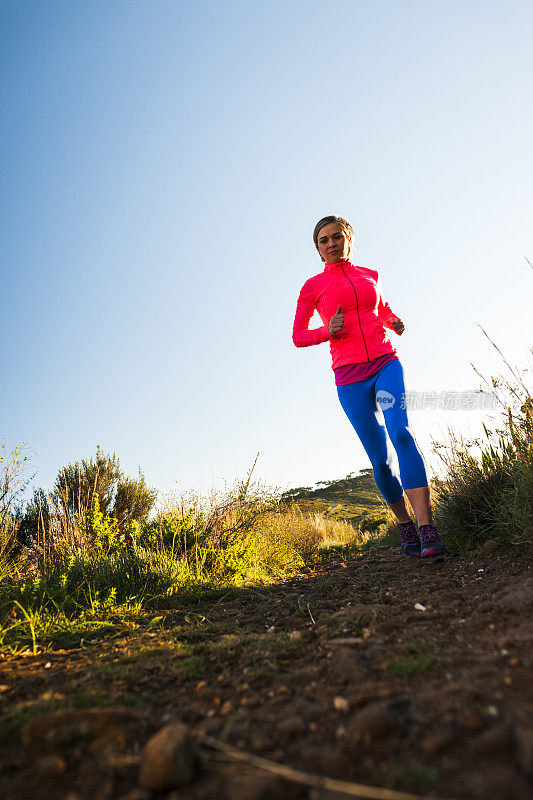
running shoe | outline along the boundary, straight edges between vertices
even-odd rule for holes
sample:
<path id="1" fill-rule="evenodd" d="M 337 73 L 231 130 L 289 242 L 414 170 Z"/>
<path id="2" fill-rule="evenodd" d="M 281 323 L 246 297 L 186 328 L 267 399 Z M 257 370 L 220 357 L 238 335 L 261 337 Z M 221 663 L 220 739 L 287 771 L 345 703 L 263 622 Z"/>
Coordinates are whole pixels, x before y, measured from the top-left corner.
<path id="1" fill-rule="evenodd" d="M 421 556 L 421 545 L 415 524 L 411 519 L 409 522 L 403 523 L 398 523 L 400 531 L 401 545 L 403 553 L 408 556 L 417 558 Z"/>
<path id="2" fill-rule="evenodd" d="M 440 540 L 434 526 L 430 524 L 420 525 L 418 529 L 418 535 L 421 545 L 421 557 L 427 557 L 445 555 L 449 553 L 444 544 Z"/>

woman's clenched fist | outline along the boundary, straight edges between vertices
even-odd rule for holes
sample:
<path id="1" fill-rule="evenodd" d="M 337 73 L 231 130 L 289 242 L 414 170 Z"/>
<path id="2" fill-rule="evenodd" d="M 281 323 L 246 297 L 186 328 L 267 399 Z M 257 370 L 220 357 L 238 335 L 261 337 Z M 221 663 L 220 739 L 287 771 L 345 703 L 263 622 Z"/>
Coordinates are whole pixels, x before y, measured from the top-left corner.
<path id="1" fill-rule="evenodd" d="M 405 326 L 401 319 L 397 317 L 392 318 L 392 319 L 390 323 L 392 327 L 392 328 L 398 335 L 402 335 L 405 329 Z"/>
<path id="2" fill-rule="evenodd" d="M 344 315 L 341 310 L 341 305 L 339 305 L 337 310 L 335 314 L 330 318 L 329 326 L 329 330 L 330 336 L 340 332 L 342 330 L 344 322 Z"/>

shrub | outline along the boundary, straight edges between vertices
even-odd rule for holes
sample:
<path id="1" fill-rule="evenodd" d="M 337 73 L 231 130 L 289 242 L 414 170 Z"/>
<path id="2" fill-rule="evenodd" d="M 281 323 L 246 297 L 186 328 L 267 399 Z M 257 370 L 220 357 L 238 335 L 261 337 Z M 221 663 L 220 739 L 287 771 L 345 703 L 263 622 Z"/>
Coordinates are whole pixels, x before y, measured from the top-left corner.
<path id="1" fill-rule="evenodd" d="M 0 643 L 33 642 L 34 652 L 38 642 L 50 642 L 53 637 L 77 636 L 84 627 L 110 623 L 131 609 L 172 607 L 183 602 L 184 596 L 229 586 L 241 586 L 283 577 L 317 559 L 325 546 L 353 542 L 360 534 L 351 524 L 317 513 L 309 514 L 279 503 L 279 492 L 251 482 L 251 470 L 246 479 L 222 496 L 215 494 L 207 501 L 194 497 L 173 504 L 168 501 L 153 521 L 132 520 L 121 526 L 117 518 L 105 512 L 98 491 L 93 491 L 89 505 L 83 511 L 66 510 L 52 495 L 38 494 L 34 500 L 34 509 L 40 520 L 43 516 L 42 507 L 46 502 L 54 546 L 33 549 L 35 571 L 22 581 L 14 577 L 4 585 L 0 598 L 0 617 L 3 621 Z"/>
<path id="2" fill-rule="evenodd" d="M 520 374 L 505 362 L 513 374 L 512 382 L 502 378 L 492 378 L 492 386 L 503 408 L 503 427 L 492 432 L 483 422 L 486 441 L 478 439 L 468 442 L 449 431 L 448 444 L 434 443 L 434 449 L 446 466 L 447 472 L 445 479 L 434 479 L 436 515 L 446 534 L 448 542 L 456 546 L 474 546 L 494 536 L 509 544 L 517 545 L 532 540 L 533 526 L 532 504 L 533 500 L 533 399 Z M 476 457 L 469 451 L 472 446 L 480 447 L 480 455 Z"/>
<path id="3" fill-rule="evenodd" d="M 59 541 L 68 542 L 71 547 L 81 546 L 85 519 L 95 496 L 99 497 L 99 510 L 105 518 L 114 518 L 118 529 L 124 532 L 132 522 L 144 522 L 153 508 L 157 495 L 156 490 L 148 488 L 141 470 L 135 479 L 122 474 L 118 457 L 104 454 L 98 447 L 95 458 L 70 464 L 60 469 L 51 492 L 47 493 L 42 489 L 36 489 L 21 518 L 19 529 L 19 540 L 27 546 L 42 551 Z"/>

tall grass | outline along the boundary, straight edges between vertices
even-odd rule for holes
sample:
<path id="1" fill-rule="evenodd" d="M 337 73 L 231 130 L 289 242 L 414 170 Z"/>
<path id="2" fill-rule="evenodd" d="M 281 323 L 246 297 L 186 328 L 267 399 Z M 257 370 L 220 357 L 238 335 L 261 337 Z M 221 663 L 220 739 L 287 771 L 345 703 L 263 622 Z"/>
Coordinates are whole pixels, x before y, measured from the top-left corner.
<path id="1" fill-rule="evenodd" d="M 529 369 L 521 370 L 510 365 L 499 349 L 482 328 L 483 332 L 501 356 L 510 374 L 506 377 L 501 375 L 488 380 L 479 375 L 497 398 L 500 409 L 500 426 L 492 430 L 483 422 L 484 438 L 477 438 L 469 442 L 448 428 L 448 441 L 444 443 L 433 442 L 433 448 L 446 467 L 446 478 L 434 480 L 435 516 L 449 543 L 457 547 L 473 547 L 494 538 L 507 545 L 520 545 L 533 540 L 533 398 L 523 378 Z M 470 450 L 475 446 L 480 454 L 476 456 Z"/>
<path id="2" fill-rule="evenodd" d="M 76 515 L 66 515 L 63 506 L 46 497 L 47 513 L 39 518 L 38 536 L 30 548 L 17 548 L 13 500 L 22 485 L 21 475 L 26 463 L 15 450 L 11 460 L 4 458 L 4 482 L 0 505 L 0 647 L 37 649 L 55 641 L 78 641 L 89 632 L 129 624 L 126 620 L 146 609 L 172 608 L 214 589 L 233 586 L 243 587 L 280 579 L 316 562 L 325 549 L 360 547 L 376 541 L 397 543 L 397 527 L 391 511 L 384 505 L 355 522 L 337 518 L 330 512 L 354 501 L 354 492 L 336 490 L 334 506 L 323 500 L 323 510 L 303 508 L 280 491 L 251 480 L 257 457 L 246 478 L 224 492 L 213 491 L 207 499 L 193 493 L 164 499 L 151 521 L 122 524 L 101 512 L 97 493 L 79 505 Z M 432 442 L 447 470 L 444 479 L 432 479 L 436 519 L 448 543 L 461 548 L 475 546 L 493 537 L 508 545 L 519 545 L 532 539 L 533 459 L 533 399 L 521 373 L 504 359 L 512 377 L 483 380 L 498 398 L 501 408 L 501 426 L 492 431 L 484 424 L 485 439 L 468 442 L 450 430 L 447 444 Z M 470 450 L 475 444 L 481 452 L 477 457 Z"/>
<path id="3" fill-rule="evenodd" d="M 131 611 L 177 607 L 186 599 L 199 598 L 205 591 L 231 586 L 243 587 L 293 574 L 316 559 L 324 547 L 356 541 L 359 533 L 351 524 L 315 514 L 304 514 L 295 506 L 289 508 L 280 502 L 280 492 L 251 481 L 252 468 L 245 479 L 226 492 L 212 492 L 208 499 L 192 494 L 163 501 L 154 519 L 144 524 L 132 523 L 121 528 L 115 520 L 100 513 L 98 495 L 94 495 L 89 506 L 73 519 L 66 518 L 59 506 L 49 505 L 48 528 L 38 540 L 46 543 L 45 549 L 38 546 L 30 556 L 31 568 L 22 573 L 14 570 L 0 582 L 0 647 L 30 646 L 33 650 L 51 641 L 84 635 L 96 626 L 111 625 Z"/>

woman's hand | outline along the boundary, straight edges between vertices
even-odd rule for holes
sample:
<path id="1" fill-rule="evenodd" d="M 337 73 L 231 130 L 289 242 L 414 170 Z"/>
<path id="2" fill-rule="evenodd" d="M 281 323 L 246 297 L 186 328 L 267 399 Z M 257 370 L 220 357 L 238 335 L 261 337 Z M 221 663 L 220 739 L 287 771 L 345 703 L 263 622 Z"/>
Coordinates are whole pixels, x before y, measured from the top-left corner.
<path id="1" fill-rule="evenodd" d="M 344 315 L 341 310 L 340 304 L 335 314 L 330 318 L 329 326 L 328 327 L 330 335 L 334 335 L 342 330 L 344 322 Z"/>
<path id="2" fill-rule="evenodd" d="M 405 326 L 401 319 L 397 317 L 393 317 L 390 323 L 391 326 L 394 331 L 399 335 L 400 335 L 404 332 L 405 328 Z"/>

